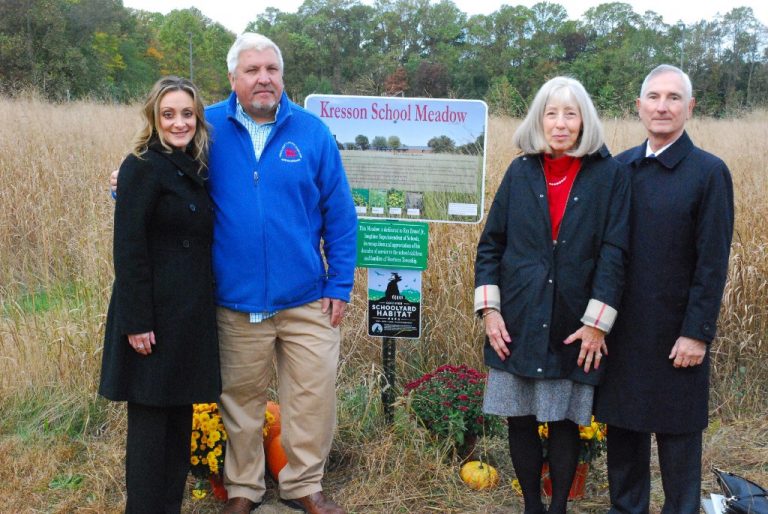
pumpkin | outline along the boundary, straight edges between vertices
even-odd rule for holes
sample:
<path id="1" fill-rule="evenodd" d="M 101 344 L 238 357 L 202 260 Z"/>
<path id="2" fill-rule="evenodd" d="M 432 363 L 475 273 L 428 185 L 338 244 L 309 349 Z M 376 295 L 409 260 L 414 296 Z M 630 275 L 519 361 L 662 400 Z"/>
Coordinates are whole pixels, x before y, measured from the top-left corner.
<path id="1" fill-rule="evenodd" d="M 496 469 L 487 463 L 480 461 L 469 461 L 461 467 L 460 474 L 461 479 L 471 488 L 477 490 L 492 488 L 498 484 L 499 480 L 499 475 Z"/>
<path id="2" fill-rule="evenodd" d="M 281 443 L 281 435 L 278 434 L 271 439 L 268 445 L 265 446 L 265 456 L 267 469 L 272 477 L 277 481 L 278 479 L 279 473 L 287 463 L 287 458 Z"/>
<path id="3" fill-rule="evenodd" d="M 280 434 L 281 430 L 281 425 L 280 406 L 272 401 L 268 401 L 267 404 L 263 432 L 265 449 L 274 437 Z"/>

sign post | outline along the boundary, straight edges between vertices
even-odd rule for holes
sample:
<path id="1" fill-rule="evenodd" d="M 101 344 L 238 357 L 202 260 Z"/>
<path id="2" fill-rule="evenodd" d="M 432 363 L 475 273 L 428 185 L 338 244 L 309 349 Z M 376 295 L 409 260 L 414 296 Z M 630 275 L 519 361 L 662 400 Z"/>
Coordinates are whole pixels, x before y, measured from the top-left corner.
<path id="1" fill-rule="evenodd" d="M 382 388 L 382 401 L 386 422 L 393 423 L 394 410 L 396 375 L 396 338 L 419 338 L 421 327 L 421 271 L 426 268 L 428 249 L 428 225 L 423 222 L 360 219 L 358 228 L 357 265 L 368 268 L 368 335 L 382 337 L 382 363 L 385 383 Z"/>

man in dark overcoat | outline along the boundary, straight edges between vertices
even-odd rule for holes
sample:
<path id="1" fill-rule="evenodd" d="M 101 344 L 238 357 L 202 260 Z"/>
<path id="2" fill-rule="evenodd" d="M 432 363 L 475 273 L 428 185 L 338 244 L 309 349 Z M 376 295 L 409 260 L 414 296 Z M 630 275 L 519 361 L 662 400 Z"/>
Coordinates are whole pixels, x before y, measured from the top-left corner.
<path id="1" fill-rule="evenodd" d="M 684 129 L 695 105 L 690 78 L 678 68 L 661 64 L 646 77 L 635 105 L 647 132 L 648 141 L 616 157 L 628 165 L 632 183 L 632 203 L 630 219 L 630 259 L 619 317 L 609 338 L 606 377 L 596 396 L 596 417 L 608 425 L 608 471 L 612 514 L 649 513 L 651 433 L 655 433 L 665 499 L 662 514 L 692 514 L 700 512 L 702 433 L 708 422 L 708 409 L 710 344 L 713 340 L 726 277 L 734 217 L 732 180 L 725 162 L 695 146 Z"/>

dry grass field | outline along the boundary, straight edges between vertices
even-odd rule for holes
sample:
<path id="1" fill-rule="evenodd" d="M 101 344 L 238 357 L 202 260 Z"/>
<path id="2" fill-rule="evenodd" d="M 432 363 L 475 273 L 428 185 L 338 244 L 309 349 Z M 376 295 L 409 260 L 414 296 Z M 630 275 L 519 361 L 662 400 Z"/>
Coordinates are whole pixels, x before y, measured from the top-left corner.
<path id="1" fill-rule="evenodd" d="M 124 409 L 97 398 L 102 332 L 111 281 L 111 231 L 113 202 L 107 193 L 107 174 L 121 162 L 138 121 L 138 108 L 80 103 L 53 105 L 33 99 L 0 100 L 0 184 L 0 456 L 0 513 L 122 512 Z M 763 142 L 768 116 L 764 111 L 738 120 L 693 120 L 688 127 L 695 142 L 725 159 L 734 174 L 738 218 L 718 339 L 713 345 L 712 420 L 705 436 L 705 469 L 712 465 L 738 472 L 768 486 L 768 246 L 768 145 Z M 381 342 L 365 334 L 365 270 L 358 270 L 357 283 L 345 325 L 339 377 L 339 426 L 328 468 L 326 489 L 355 513 L 469 513 L 520 512 L 520 501 L 508 483 L 514 477 L 502 438 L 481 442 L 502 473 L 501 486 L 489 492 L 472 492 L 461 483 L 449 449 L 436 444 L 399 408 L 393 426 L 383 423 L 380 404 Z M 429 267 L 423 277 L 423 337 L 419 341 L 398 340 L 398 384 L 445 363 L 465 363 L 481 369 L 481 327 L 471 314 L 474 248 L 482 226 L 431 224 Z M 494 118 L 488 131 L 487 208 L 513 152 L 508 143 L 517 121 Z M 585 498 L 572 504 L 573 513 L 596 513 L 608 510 L 604 461 L 594 463 Z M 608 144 L 615 153 L 641 142 L 644 134 L 637 120 L 609 120 L 606 124 Z M 215 513 L 220 506 L 209 498 L 185 503 L 185 512 Z M 265 512 L 277 512 L 274 484 L 270 484 Z M 662 488 L 657 478 L 653 484 L 654 510 L 659 508 Z M 716 490 L 710 474 L 705 472 L 705 491 Z"/>

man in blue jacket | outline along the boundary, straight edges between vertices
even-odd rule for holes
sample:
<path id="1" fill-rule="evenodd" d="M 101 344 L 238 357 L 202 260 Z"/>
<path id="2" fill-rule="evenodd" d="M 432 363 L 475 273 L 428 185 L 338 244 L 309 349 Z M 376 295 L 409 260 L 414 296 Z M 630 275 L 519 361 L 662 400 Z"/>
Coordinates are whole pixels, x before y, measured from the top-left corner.
<path id="1" fill-rule="evenodd" d="M 260 34 L 246 33 L 239 36 L 227 54 L 228 74 L 233 92 L 227 100 L 206 108 L 206 117 L 212 128 L 209 191 L 215 205 L 213 260 L 216 284 L 223 392 L 219 403 L 228 436 L 224 473 L 229 499 L 222 513 L 247 514 L 261 501 L 265 488 L 265 461 L 261 436 L 274 357 L 277 367 L 281 413 L 281 440 L 288 462 L 279 475 L 280 497 L 288 503 L 311 514 L 344 513 L 343 509 L 323 495 L 321 482 L 335 427 L 336 403 L 335 384 L 340 342 L 339 326 L 351 294 L 356 256 L 356 215 L 350 190 L 334 138 L 320 119 L 290 101 L 284 92 L 282 55 L 276 44 Z"/>
<path id="2" fill-rule="evenodd" d="M 677 67 L 661 64 L 645 78 L 637 104 L 638 114 L 647 131 L 647 142 L 616 156 L 629 166 L 632 188 L 630 219 L 630 258 L 619 316 L 608 341 L 607 369 L 604 381 L 597 391 L 596 418 L 608 423 L 608 473 L 612 514 L 645 514 L 649 513 L 651 433 L 655 433 L 665 499 L 662 514 L 694 514 L 700 511 L 702 431 L 707 426 L 710 351 L 726 279 L 734 219 L 733 190 L 729 169 L 721 159 L 694 146 L 684 127 L 694 108 L 690 78 Z"/>

